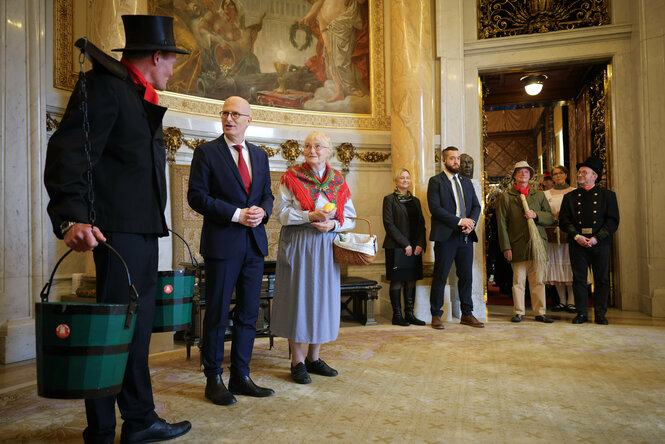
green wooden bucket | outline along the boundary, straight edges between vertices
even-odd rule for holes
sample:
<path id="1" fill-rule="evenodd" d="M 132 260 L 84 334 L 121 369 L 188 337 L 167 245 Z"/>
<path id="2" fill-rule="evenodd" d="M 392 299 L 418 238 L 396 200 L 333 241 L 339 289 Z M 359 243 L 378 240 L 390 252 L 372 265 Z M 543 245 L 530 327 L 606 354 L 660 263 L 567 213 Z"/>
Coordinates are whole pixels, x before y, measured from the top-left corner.
<path id="1" fill-rule="evenodd" d="M 157 292 L 155 302 L 155 311 L 152 332 L 163 332 L 184 330 L 191 323 L 191 319 L 193 296 L 195 281 L 195 270 L 171 270 L 169 271 L 158 271 L 158 277 Z M 170 229 L 169 231 L 184 242 L 189 252 L 193 264 L 198 268 L 198 263 L 194 257 L 188 244 L 180 235 Z"/>
<path id="2" fill-rule="evenodd" d="M 48 297 L 55 272 L 62 261 L 72 250 L 68 251 L 57 263 L 48 282 L 41 291 L 41 302 L 36 303 L 35 318 L 36 328 L 37 373 L 38 395 L 47 398 L 72 399 L 84 398 L 89 399 L 118 394 L 121 388 L 135 325 L 135 317 L 138 295 L 131 281 L 127 265 L 115 249 L 106 243 L 99 243 L 105 245 L 118 256 L 126 269 L 129 284 L 130 304 L 74 303 L 48 302 Z"/>

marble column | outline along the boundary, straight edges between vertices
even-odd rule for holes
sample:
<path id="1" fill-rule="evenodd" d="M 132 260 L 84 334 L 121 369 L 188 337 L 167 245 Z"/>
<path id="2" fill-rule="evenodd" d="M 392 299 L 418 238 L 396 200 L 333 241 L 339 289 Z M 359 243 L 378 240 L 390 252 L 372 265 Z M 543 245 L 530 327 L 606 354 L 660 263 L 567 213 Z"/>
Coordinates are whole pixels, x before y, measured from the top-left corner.
<path id="1" fill-rule="evenodd" d="M 0 193 L 3 197 L 0 203 L 0 258 L 0 363 L 9 363 L 34 357 L 35 350 L 33 310 L 43 280 L 44 260 L 43 253 L 45 237 L 44 193 L 41 181 L 43 153 L 45 142 L 45 62 L 45 3 L 40 0 L 7 0 L 0 9 L 0 64 L 3 68 L 0 74 L 2 101 L 0 112 L 0 148 L 4 154 L 0 158 Z"/>
<path id="2" fill-rule="evenodd" d="M 393 177 L 400 168 L 406 168 L 411 172 L 413 192 L 424 203 L 426 199 L 427 182 L 434 173 L 433 150 L 434 125 L 433 46 L 431 30 L 431 9 L 430 0 L 391 0 L 390 50 L 391 64 L 391 148 Z M 425 212 L 428 205 L 423 205 Z"/>

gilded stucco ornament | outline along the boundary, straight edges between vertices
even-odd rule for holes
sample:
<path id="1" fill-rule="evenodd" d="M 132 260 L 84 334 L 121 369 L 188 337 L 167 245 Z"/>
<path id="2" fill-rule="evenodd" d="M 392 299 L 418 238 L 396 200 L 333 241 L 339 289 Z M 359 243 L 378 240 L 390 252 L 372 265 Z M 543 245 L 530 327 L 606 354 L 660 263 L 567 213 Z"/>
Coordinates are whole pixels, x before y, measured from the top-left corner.
<path id="1" fill-rule="evenodd" d="M 389 158 L 391 154 L 389 153 L 384 153 L 373 151 L 368 151 L 370 152 L 356 153 L 356 157 L 365 162 L 375 163 L 382 162 Z"/>
<path id="2" fill-rule="evenodd" d="M 260 148 L 266 152 L 269 158 L 272 157 L 273 157 L 279 152 L 281 148 L 272 148 L 267 146 L 267 145 L 262 144 L 258 146 Z"/>
<path id="3" fill-rule="evenodd" d="M 343 163 L 342 171 L 347 174 L 349 170 L 350 163 L 356 155 L 356 149 L 354 145 L 348 142 L 344 142 L 336 147 L 336 153 L 338 160 Z"/>
<path id="4" fill-rule="evenodd" d="M 169 127 L 163 130 L 164 145 L 166 152 L 166 159 L 169 164 L 175 163 L 175 157 L 176 153 L 183 143 L 184 137 L 180 129 L 173 127 Z"/>
<path id="5" fill-rule="evenodd" d="M 280 144 L 281 152 L 282 157 L 287 161 L 287 166 L 290 167 L 294 165 L 296 160 L 303 152 L 297 140 L 290 139 Z"/>

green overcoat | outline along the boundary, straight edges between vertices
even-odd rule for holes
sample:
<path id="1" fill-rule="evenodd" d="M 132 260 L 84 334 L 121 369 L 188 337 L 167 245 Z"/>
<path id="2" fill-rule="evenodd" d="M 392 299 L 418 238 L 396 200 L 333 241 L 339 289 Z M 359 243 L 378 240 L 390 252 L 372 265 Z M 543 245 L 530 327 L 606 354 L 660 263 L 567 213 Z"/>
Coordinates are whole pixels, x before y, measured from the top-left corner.
<path id="1" fill-rule="evenodd" d="M 499 239 L 501 251 L 512 250 L 512 262 L 519 262 L 532 260 L 531 250 L 527 248 L 530 238 L 527 220 L 524 216 L 524 211 L 519 192 L 512 186 L 502 194 L 498 214 L 498 225 Z M 538 190 L 531 186 L 527 197 L 529 209 L 534 210 L 538 216 L 535 222 L 546 249 L 547 238 L 544 226 L 553 225 L 555 220 L 548 202 L 543 192 Z"/>

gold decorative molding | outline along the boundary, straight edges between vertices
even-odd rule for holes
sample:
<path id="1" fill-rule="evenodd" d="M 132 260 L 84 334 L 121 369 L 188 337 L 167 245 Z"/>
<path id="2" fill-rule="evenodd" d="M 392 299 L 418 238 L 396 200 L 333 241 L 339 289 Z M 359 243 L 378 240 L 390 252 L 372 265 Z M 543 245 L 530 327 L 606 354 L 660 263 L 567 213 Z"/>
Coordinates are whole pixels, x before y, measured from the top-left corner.
<path id="1" fill-rule="evenodd" d="M 46 129 L 48 133 L 57 129 L 60 123 L 57 119 L 54 118 L 50 112 L 46 112 Z"/>
<path id="2" fill-rule="evenodd" d="M 282 149 L 280 148 L 272 148 L 267 146 L 267 145 L 262 144 L 258 146 L 260 148 L 266 152 L 269 158 L 272 157 L 273 157 Z"/>
<path id="3" fill-rule="evenodd" d="M 389 153 L 384 153 L 373 151 L 368 151 L 370 152 L 356 153 L 356 157 L 365 162 L 375 163 L 382 162 L 389 158 L 391 154 Z"/>
<path id="4" fill-rule="evenodd" d="M 293 139 L 290 139 L 280 144 L 281 152 L 282 157 L 287 161 L 287 167 L 290 167 L 294 165 L 296 160 L 303 152 L 298 141 Z"/>
<path id="5" fill-rule="evenodd" d="M 183 138 L 183 142 L 189 149 L 194 150 L 200 145 L 206 142 L 208 141 L 205 139 L 198 138 L 189 140 L 191 139 Z"/>
<path id="6" fill-rule="evenodd" d="M 166 159 L 169 164 L 175 163 L 175 155 L 182 145 L 184 145 L 194 151 L 198 146 L 207 141 L 206 139 L 197 138 L 195 139 L 189 139 L 185 138 L 181 130 L 175 127 L 169 127 L 163 130 L 163 135 L 166 152 Z"/>
<path id="7" fill-rule="evenodd" d="M 386 104 L 386 90 L 384 70 L 385 62 L 384 0 L 368 0 L 370 20 L 370 85 L 372 108 L 371 114 L 351 114 L 284 109 L 253 105 L 252 112 L 254 122 L 274 123 L 288 125 L 306 126 L 320 128 L 340 128 L 386 130 L 390 130 L 390 117 L 387 113 Z M 74 37 L 82 37 L 73 35 L 74 0 L 54 0 L 54 80 L 54 87 L 72 91 L 77 81 L 77 72 L 73 70 L 74 50 Z M 168 92 L 159 92 L 160 105 L 165 106 L 173 110 L 201 116 L 217 116 L 222 106 L 222 101 Z"/>
<path id="8" fill-rule="evenodd" d="M 354 145 L 348 142 L 344 142 L 336 147 L 336 154 L 338 159 L 342 164 L 342 171 L 346 174 L 349 170 L 350 163 L 356 155 L 356 149 Z"/>
<path id="9" fill-rule="evenodd" d="M 166 152 L 166 159 L 169 164 L 175 163 L 175 157 L 176 153 L 183 144 L 184 137 L 180 129 L 173 127 L 169 127 L 163 130 L 163 134 L 164 144 Z"/>
<path id="10" fill-rule="evenodd" d="M 610 24 L 609 0 L 478 0 L 477 16 L 478 38 L 483 39 L 573 29 Z"/>
<path id="11" fill-rule="evenodd" d="M 608 167 L 609 163 L 608 142 L 608 131 L 607 118 L 608 114 L 607 109 L 606 91 L 607 79 L 607 70 L 603 69 L 595 76 L 590 85 L 589 90 L 590 114 L 591 146 L 591 153 L 600 159 L 605 167 L 600 182 L 602 186 L 608 187 Z"/>

